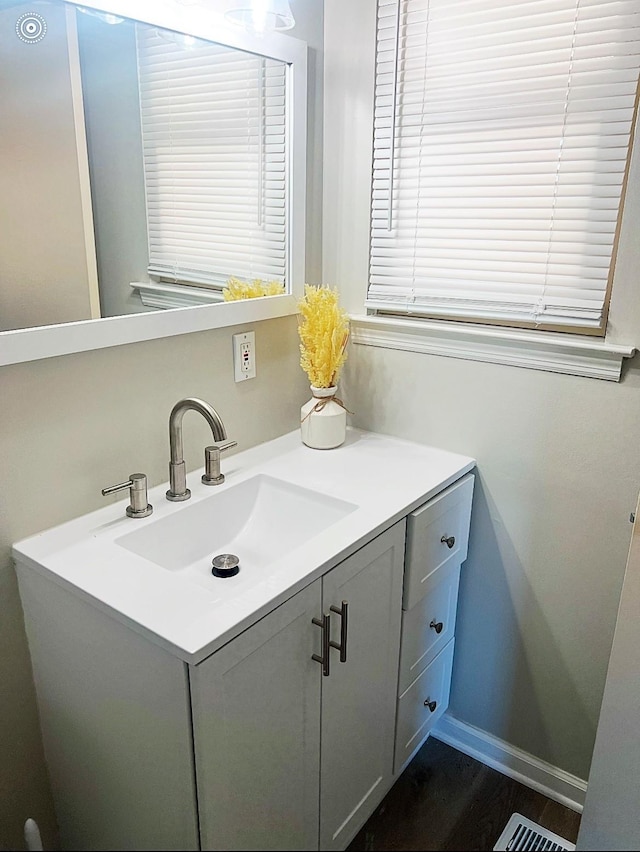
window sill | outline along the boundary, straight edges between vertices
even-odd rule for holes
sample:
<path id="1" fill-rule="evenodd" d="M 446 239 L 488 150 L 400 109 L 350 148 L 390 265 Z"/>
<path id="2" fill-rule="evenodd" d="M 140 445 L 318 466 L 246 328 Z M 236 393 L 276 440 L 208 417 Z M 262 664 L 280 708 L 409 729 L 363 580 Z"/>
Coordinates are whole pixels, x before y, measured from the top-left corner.
<path id="1" fill-rule="evenodd" d="M 527 368 L 618 382 L 620 378 L 623 359 L 633 356 L 636 350 L 633 346 L 610 344 L 603 340 L 550 332 L 532 332 L 486 326 L 438 321 L 425 321 L 375 316 L 351 315 L 351 341 L 357 345 L 374 346 Z"/>
<path id="2" fill-rule="evenodd" d="M 143 305 L 157 309 L 168 309 L 197 306 L 224 302 L 221 291 L 209 289 L 169 284 L 158 282 L 134 282 L 130 284 L 134 292 L 138 292 Z"/>

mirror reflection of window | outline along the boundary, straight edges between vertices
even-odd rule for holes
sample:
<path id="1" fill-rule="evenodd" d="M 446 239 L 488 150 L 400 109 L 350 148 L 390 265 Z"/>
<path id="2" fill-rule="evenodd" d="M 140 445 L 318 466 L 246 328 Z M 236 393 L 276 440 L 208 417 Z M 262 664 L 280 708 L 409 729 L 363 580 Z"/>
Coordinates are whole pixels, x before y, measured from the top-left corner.
<path id="1" fill-rule="evenodd" d="M 98 252 L 103 310 L 110 315 L 150 308 L 177 307 L 222 300 L 222 289 L 230 278 L 287 282 L 286 199 L 286 64 L 146 25 L 105 26 L 101 21 L 80 15 L 78 24 L 95 216 L 99 235 Z"/>
<path id="2" fill-rule="evenodd" d="M 12 1 L 0 11 L 1 68 L 0 179 L 7 214 L 0 237 L 0 331 L 221 301 L 227 280 L 278 282 L 289 291 L 287 64 L 122 19 L 110 23 L 55 0 L 38 5 L 38 14 L 47 22 L 46 34 L 33 44 L 16 36 L 16 20 L 32 6 Z"/>
<path id="3" fill-rule="evenodd" d="M 137 37 L 144 166 L 149 236 L 149 272 L 152 278 L 221 289 L 230 277 L 286 281 L 286 138 L 285 115 L 286 77 L 283 63 L 209 43 L 185 39 L 177 34 L 137 26 Z"/>

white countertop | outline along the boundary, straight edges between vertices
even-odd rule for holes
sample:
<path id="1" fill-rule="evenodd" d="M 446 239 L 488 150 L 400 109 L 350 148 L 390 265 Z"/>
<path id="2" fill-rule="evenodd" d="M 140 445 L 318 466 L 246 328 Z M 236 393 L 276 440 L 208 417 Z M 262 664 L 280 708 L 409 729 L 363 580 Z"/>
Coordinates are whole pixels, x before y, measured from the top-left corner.
<path id="1" fill-rule="evenodd" d="M 349 429 L 344 446 L 328 451 L 309 449 L 301 443 L 299 430 L 246 451 L 222 458 L 226 482 L 214 489 L 200 484 L 200 471 L 191 472 L 187 477 L 192 499 L 184 503 L 171 503 L 165 499 L 166 484 L 149 490 L 149 500 L 155 511 L 149 518 L 133 520 L 125 516 L 126 499 L 14 544 L 13 553 L 20 570 L 34 569 L 76 593 L 188 663 L 197 664 L 257 620 L 474 467 L 473 458 L 374 433 Z M 240 587 L 237 596 L 220 601 L 199 586 L 185 582 L 179 572 L 167 571 L 114 543 L 124 535 L 168 516 L 261 473 L 356 505 L 353 511 L 298 547 L 287 552 L 267 580 Z"/>

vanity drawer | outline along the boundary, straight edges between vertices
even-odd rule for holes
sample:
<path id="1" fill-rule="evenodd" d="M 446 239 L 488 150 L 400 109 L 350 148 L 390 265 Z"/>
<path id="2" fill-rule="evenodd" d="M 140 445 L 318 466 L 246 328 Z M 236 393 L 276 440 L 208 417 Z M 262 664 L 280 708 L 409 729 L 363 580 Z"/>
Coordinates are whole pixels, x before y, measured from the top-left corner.
<path id="1" fill-rule="evenodd" d="M 436 583 L 426 595 L 411 609 L 403 612 L 399 683 L 399 693 L 404 692 L 420 673 L 454 637 L 460 570 L 460 564 L 448 564 L 439 570 L 434 576 Z"/>
<path id="2" fill-rule="evenodd" d="M 394 772 L 397 774 L 416 751 L 448 707 L 454 647 L 454 639 L 448 644 L 407 690 L 399 697 L 398 704 Z"/>
<path id="3" fill-rule="evenodd" d="M 474 474 L 468 474 L 439 495 L 409 515 L 407 521 L 407 539 L 403 599 L 403 609 L 409 610 L 429 592 L 437 582 L 435 572 L 447 565 L 459 565 L 466 559 L 474 479 Z"/>

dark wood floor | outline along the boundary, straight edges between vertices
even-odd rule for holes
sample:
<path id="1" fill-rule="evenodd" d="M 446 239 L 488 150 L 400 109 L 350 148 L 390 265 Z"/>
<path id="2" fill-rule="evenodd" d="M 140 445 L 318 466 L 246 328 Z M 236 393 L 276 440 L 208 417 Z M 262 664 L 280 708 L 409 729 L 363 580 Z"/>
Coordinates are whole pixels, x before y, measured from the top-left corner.
<path id="1" fill-rule="evenodd" d="M 425 744 L 349 847 L 349 852 L 365 850 L 420 850 L 434 852 L 445 850 L 464 852 L 468 850 L 492 850 L 512 813 L 517 812 L 571 842 L 575 842 L 580 822 L 578 814 L 493 770 L 431 737 Z"/>

